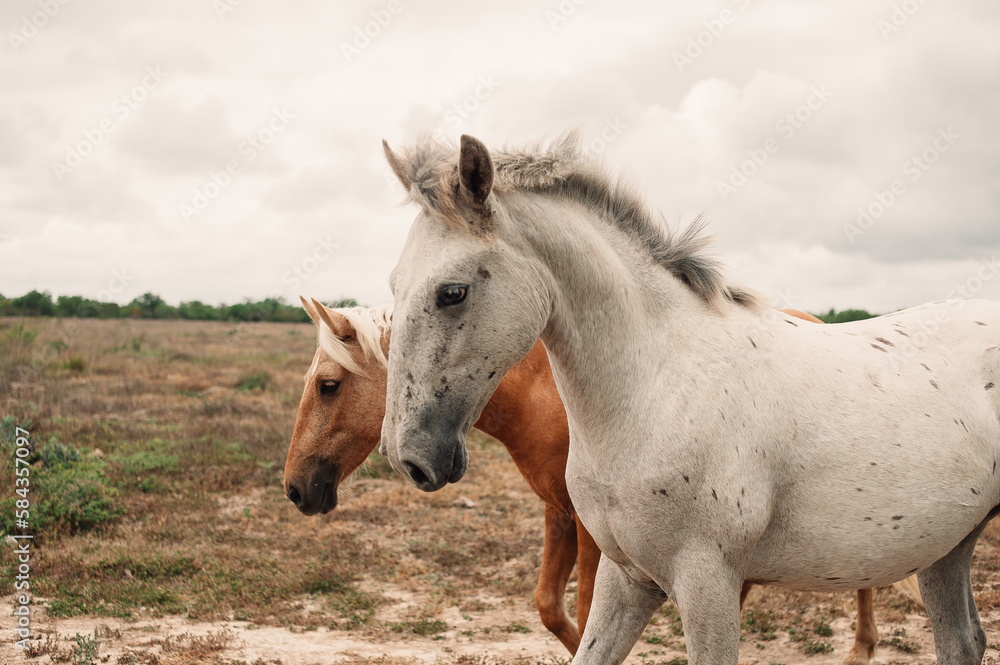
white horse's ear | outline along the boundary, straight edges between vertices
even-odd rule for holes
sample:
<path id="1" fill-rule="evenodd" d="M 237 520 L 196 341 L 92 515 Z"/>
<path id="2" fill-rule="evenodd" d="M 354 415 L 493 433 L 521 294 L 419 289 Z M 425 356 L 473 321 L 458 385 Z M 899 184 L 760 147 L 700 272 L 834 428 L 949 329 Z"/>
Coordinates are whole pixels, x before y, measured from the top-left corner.
<path id="1" fill-rule="evenodd" d="M 394 153 L 385 139 L 383 139 L 382 143 L 385 156 L 393 172 L 406 191 L 410 191 L 411 183 L 404 173 L 401 164 L 399 157 Z"/>
<path id="2" fill-rule="evenodd" d="M 317 314 L 324 324 L 325 323 L 338 339 L 345 342 L 354 338 L 355 334 L 355 330 L 346 317 L 333 309 L 326 306 L 315 299 L 312 299 L 312 303 L 316 310 Z"/>
<path id="3" fill-rule="evenodd" d="M 463 192 L 469 196 L 472 201 L 479 206 L 486 206 L 486 201 L 493 187 L 494 175 L 494 166 L 488 150 L 482 142 L 471 136 L 462 134 L 461 138 L 459 164 L 460 185 Z"/>
<path id="4" fill-rule="evenodd" d="M 315 325 L 320 326 L 321 320 L 317 312 L 311 303 L 301 295 L 299 297 L 304 310 Z"/>

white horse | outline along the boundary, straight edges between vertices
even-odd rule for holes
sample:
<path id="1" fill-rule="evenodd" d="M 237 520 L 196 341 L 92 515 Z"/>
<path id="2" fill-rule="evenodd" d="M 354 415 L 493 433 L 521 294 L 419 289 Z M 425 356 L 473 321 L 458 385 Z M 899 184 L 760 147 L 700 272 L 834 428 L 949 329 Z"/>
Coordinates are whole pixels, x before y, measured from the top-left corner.
<path id="1" fill-rule="evenodd" d="M 466 467 L 465 435 L 505 373 L 541 337 L 547 349 L 572 432 L 567 478 L 572 501 L 603 552 L 590 619 L 573 663 L 621 663 L 668 594 L 680 608 L 690 663 L 737 664 L 739 638 L 739 591 L 744 580 L 805 590 L 835 591 L 889 584 L 916 572 L 933 631 L 940 664 L 981 663 L 986 644 L 971 591 L 970 561 L 977 538 L 1000 504 L 1000 304 L 981 301 L 938 302 L 863 322 L 830 326 L 804 325 L 761 306 L 752 293 L 726 283 L 716 262 L 706 255 L 701 222 L 673 235 L 647 208 L 639 196 L 578 154 L 572 134 L 543 149 L 493 153 L 473 137 L 463 136 L 459 149 L 426 141 L 398 156 L 385 146 L 392 170 L 421 209 L 390 279 L 395 303 L 382 448 L 396 470 L 427 492 L 461 479 Z"/>

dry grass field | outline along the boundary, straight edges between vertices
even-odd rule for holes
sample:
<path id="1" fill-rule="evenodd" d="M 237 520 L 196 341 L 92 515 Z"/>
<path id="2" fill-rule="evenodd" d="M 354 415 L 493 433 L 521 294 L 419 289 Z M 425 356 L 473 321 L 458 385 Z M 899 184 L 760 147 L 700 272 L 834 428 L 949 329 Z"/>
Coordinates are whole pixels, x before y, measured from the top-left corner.
<path id="1" fill-rule="evenodd" d="M 14 474 L 11 440 L 14 424 L 29 428 L 37 460 L 32 467 L 32 533 L 35 537 L 31 574 L 33 639 L 28 653 L 14 647 L 14 619 L 6 609 L 1 627 L 0 662 L 273 664 L 438 662 L 489 665 L 569 662 L 566 653 L 539 623 L 532 599 L 542 550 L 543 510 L 498 443 L 476 432 L 470 438 L 470 470 L 463 482 L 427 496 L 402 482 L 377 453 L 342 489 L 340 508 L 328 516 L 306 519 L 282 496 L 282 466 L 305 371 L 315 348 L 310 325 L 160 321 L 29 320 L 0 319 L 0 414 L 3 418 L 2 510 L 13 509 Z M 750 664 L 840 663 L 853 638 L 853 596 L 756 589 L 747 602 L 741 660 Z M 876 613 L 883 638 L 877 663 L 934 663 L 930 632 L 919 607 L 888 588 L 876 593 Z M 991 526 L 979 546 L 973 576 L 989 639 L 988 662 L 997 662 L 1000 650 L 1000 530 Z M 628 662 L 682 664 L 683 632 L 670 602 L 656 616 Z M 16 564 L 11 542 L 0 548 L 0 599 L 12 609 Z"/>

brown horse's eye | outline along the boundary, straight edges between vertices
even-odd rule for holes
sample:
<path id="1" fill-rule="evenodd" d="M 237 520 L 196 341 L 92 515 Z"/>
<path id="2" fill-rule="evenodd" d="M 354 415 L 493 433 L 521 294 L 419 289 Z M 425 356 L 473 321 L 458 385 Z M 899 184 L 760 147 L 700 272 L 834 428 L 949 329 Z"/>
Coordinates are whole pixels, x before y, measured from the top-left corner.
<path id="1" fill-rule="evenodd" d="M 336 392 L 340 385 L 340 381 L 321 381 L 319 385 L 319 391 L 321 395 L 331 395 Z"/>

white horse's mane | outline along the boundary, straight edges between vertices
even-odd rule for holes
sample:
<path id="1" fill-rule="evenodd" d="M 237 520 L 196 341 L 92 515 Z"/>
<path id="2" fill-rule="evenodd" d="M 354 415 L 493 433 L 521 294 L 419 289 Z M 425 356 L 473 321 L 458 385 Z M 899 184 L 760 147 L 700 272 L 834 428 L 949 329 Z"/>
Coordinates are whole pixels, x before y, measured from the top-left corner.
<path id="1" fill-rule="evenodd" d="M 751 290 L 726 282 L 721 263 L 707 251 L 712 239 L 705 234 L 706 218 L 700 215 L 682 231 L 676 232 L 664 223 L 661 216 L 652 212 L 643 198 L 629 182 L 609 174 L 599 161 L 580 150 L 578 133 L 574 131 L 519 149 L 506 148 L 490 152 L 496 172 L 493 187 L 495 192 L 530 191 L 563 196 L 586 205 L 644 249 L 656 263 L 676 276 L 709 303 L 720 297 L 739 304 L 754 306 L 759 304 L 757 296 Z M 409 198 L 427 208 L 435 210 L 450 222 L 461 225 L 461 212 L 454 195 L 458 180 L 458 147 L 426 136 L 399 156 L 400 175 L 409 181 Z"/>
<path id="2" fill-rule="evenodd" d="M 361 347 L 366 359 L 374 359 L 384 366 L 388 367 L 388 359 L 383 350 L 381 340 L 386 330 L 390 327 L 393 308 L 392 302 L 374 308 L 354 307 L 330 308 L 345 317 L 354 329 L 357 342 Z M 364 371 L 353 358 L 346 342 L 336 335 L 325 323 L 321 322 L 318 328 L 318 341 L 320 348 L 336 362 L 353 374 L 364 375 Z"/>

